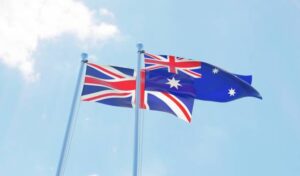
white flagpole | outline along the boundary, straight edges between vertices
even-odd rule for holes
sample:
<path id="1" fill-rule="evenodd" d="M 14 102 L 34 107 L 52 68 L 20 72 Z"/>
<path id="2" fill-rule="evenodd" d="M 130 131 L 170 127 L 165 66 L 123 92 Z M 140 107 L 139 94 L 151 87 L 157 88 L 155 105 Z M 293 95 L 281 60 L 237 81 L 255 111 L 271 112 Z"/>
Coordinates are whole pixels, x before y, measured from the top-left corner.
<path id="1" fill-rule="evenodd" d="M 139 155 L 138 157 L 139 151 L 139 141 L 140 119 L 139 115 L 140 111 L 140 81 L 141 59 L 142 59 L 141 56 L 143 52 L 143 44 L 139 43 L 140 44 L 137 44 L 138 51 L 137 70 L 136 79 L 136 83 L 135 108 L 135 117 L 134 142 L 134 151 L 133 170 L 133 176 L 138 176 L 138 172 L 139 166 L 138 164 L 139 160 Z"/>
<path id="2" fill-rule="evenodd" d="M 81 64 L 79 72 L 77 79 L 77 82 L 74 95 L 73 96 L 73 100 L 70 113 L 66 131 L 65 130 L 65 134 L 63 144 L 61 151 L 59 163 L 57 169 L 56 176 L 63 176 L 66 160 L 67 150 L 69 149 L 70 145 L 70 139 L 71 133 L 74 127 L 75 112 L 76 106 L 78 102 L 78 97 L 81 86 L 82 76 L 85 64 L 86 63 L 87 63 L 88 54 L 84 53 L 82 53 L 81 56 Z"/>

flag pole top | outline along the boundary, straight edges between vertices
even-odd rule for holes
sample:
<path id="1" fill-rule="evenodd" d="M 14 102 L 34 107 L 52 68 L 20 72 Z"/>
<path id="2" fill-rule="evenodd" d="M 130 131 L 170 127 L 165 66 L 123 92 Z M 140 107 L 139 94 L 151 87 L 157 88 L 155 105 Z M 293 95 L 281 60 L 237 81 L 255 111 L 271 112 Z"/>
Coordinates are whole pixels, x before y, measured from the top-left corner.
<path id="1" fill-rule="evenodd" d="M 82 53 L 81 55 L 81 59 L 83 60 L 80 60 L 84 63 L 87 63 L 88 62 L 87 57 L 88 59 L 88 54 L 86 53 Z"/>
<path id="2" fill-rule="evenodd" d="M 138 43 L 137 46 L 139 54 L 140 53 L 144 53 L 143 46 L 143 44 L 142 43 Z"/>

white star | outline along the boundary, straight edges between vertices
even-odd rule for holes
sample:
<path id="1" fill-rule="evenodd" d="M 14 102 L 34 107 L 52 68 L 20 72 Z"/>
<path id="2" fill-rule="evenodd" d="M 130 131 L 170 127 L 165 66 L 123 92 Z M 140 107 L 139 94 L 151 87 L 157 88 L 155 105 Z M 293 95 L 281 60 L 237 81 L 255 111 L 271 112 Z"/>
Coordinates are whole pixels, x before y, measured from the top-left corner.
<path id="1" fill-rule="evenodd" d="M 219 69 L 215 68 L 213 68 L 212 72 L 214 73 L 212 74 L 217 74 L 219 71 Z"/>
<path id="2" fill-rule="evenodd" d="M 231 96 L 235 96 L 236 92 L 236 90 L 232 88 L 231 87 L 228 91 L 228 94 Z"/>
<path id="3" fill-rule="evenodd" d="M 165 83 L 170 85 L 170 88 L 175 87 L 177 90 L 178 88 L 178 86 L 183 86 L 179 83 L 180 81 L 181 80 L 177 80 L 173 77 L 172 79 L 168 79 L 168 81 L 169 82 Z"/>

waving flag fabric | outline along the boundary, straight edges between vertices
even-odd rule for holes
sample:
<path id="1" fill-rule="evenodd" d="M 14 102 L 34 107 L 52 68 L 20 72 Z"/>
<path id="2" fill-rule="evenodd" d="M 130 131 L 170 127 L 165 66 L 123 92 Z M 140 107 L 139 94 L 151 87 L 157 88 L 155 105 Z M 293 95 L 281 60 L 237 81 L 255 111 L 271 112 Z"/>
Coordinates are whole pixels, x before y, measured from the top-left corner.
<path id="1" fill-rule="evenodd" d="M 188 95 L 194 97 L 195 97 L 197 92 L 196 91 L 194 83 L 194 78 L 188 75 L 180 73 L 176 74 L 177 73 L 170 73 L 167 71 L 146 71 L 146 80 L 147 80 L 145 84 L 146 90 L 158 91 L 171 92 L 169 93 L 180 94 Z"/>
<path id="2" fill-rule="evenodd" d="M 134 72 L 132 69 L 123 68 L 119 67 L 101 66 L 95 65 L 97 64 L 87 63 L 86 74 L 84 80 L 84 85 L 81 99 L 84 101 L 88 101 L 99 102 L 110 105 L 117 106 L 128 107 L 132 107 L 132 96 L 134 95 L 135 85 L 135 80 L 133 76 Z"/>
<path id="3" fill-rule="evenodd" d="M 214 66 L 208 63 L 202 62 L 202 67 L 198 71 L 202 73 L 203 77 L 200 79 L 195 80 L 195 87 L 197 90 L 197 94 L 195 98 L 202 100 L 214 101 L 221 102 L 226 102 L 234 100 L 239 98 L 246 97 L 255 97 L 261 99 L 262 98 L 258 91 L 249 84 L 252 80 L 250 76 L 245 76 L 235 75 L 228 72 L 220 68 Z"/>
<path id="4" fill-rule="evenodd" d="M 136 80 L 134 76 L 134 70 L 132 69 L 112 66 L 102 66 L 90 63 L 87 63 L 85 79 L 84 80 L 84 85 L 81 98 L 84 101 L 88 101 L 97 102 L 114 106 L 129 107 L 135 107 L 135 96 Z M 140 107 L 144 109 L 154 110 L 166 112 L 173 114 L 178 117 L 188 122 L 191 122 L 191 117 L 194 99 L 190 96 L 173 94 L 166 92 L 155 91 L 149 90 L 145 90 L 145 85 L 147 81 L 145 77 L 145 73 L 143 70 L 141 73 L 141 90 L 140 94 L 141 96 L 140 103 L 141 101 Z"/>
<path id="5" fill-rule="evenodd" d="M 188 95 L 192 96 L 196 99 L 203 100 L 221 102 L 228 102 L 240 98 L 250 96 L 262 99 L 260 94 L 251 86 L 252 80 L 252 76 L 247 76 L 232 74 L 222 69 L 207 63 L 198 61 L 194 61 L 173 56 L 163 55 L 155 55 L 147 53 L 144 54 L 145 60 L 145 67 L 149 83 L 145 85 L 147 90 L 153 90 L 172 93 L 175 92 L 182 95 Z M 191 86 L 184 89 L 179 86 L 187 82 Z"/>
<path id="6" fill-rule="evenodd" d="M 250 75 L 246 75 L 232 74 L 235 76 L 244 81 L 250 85 L 252 84 L 252 76 Z"/>

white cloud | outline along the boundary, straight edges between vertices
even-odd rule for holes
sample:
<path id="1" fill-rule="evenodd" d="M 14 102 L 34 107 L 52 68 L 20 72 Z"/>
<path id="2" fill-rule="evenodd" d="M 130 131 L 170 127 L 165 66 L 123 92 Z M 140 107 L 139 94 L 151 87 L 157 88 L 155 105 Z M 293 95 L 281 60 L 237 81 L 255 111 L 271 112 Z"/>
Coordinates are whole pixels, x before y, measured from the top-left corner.
<path id="1" fill-rule="evenodd" d="M 101 8 L 99 11 L 100 15 L 102 16 L 111 17 L 109 18 L 114 18 L 114 14 L 112 12 L 105 8 Z"/>
<path id="2" fill-rule="evenodd" d="M 0 0 L 0 61 L 5 64 L 13 68 L 18 68 L 27 80 L 34 80 L 38 78 L 38 73 L 35 72 L 34 65 L 35 61 L 32 57 L 33 52 L 35 52 L 39 43 L 44 40 L 60 36 L 64 34 L 73 34 L 81 40 L 91 40 L 102 41 L 110 39 L 114 37 L 118 34 L 118 27 L 114 24 L 103 21 L 98 22 L 95 18 L 96 12 L 92 11 L 81 2 L 74 0 Z M 113 16 L 113 13 L 106 9 L 100 10 L 100 15 L 108 16 L 107 15 Z"/>

